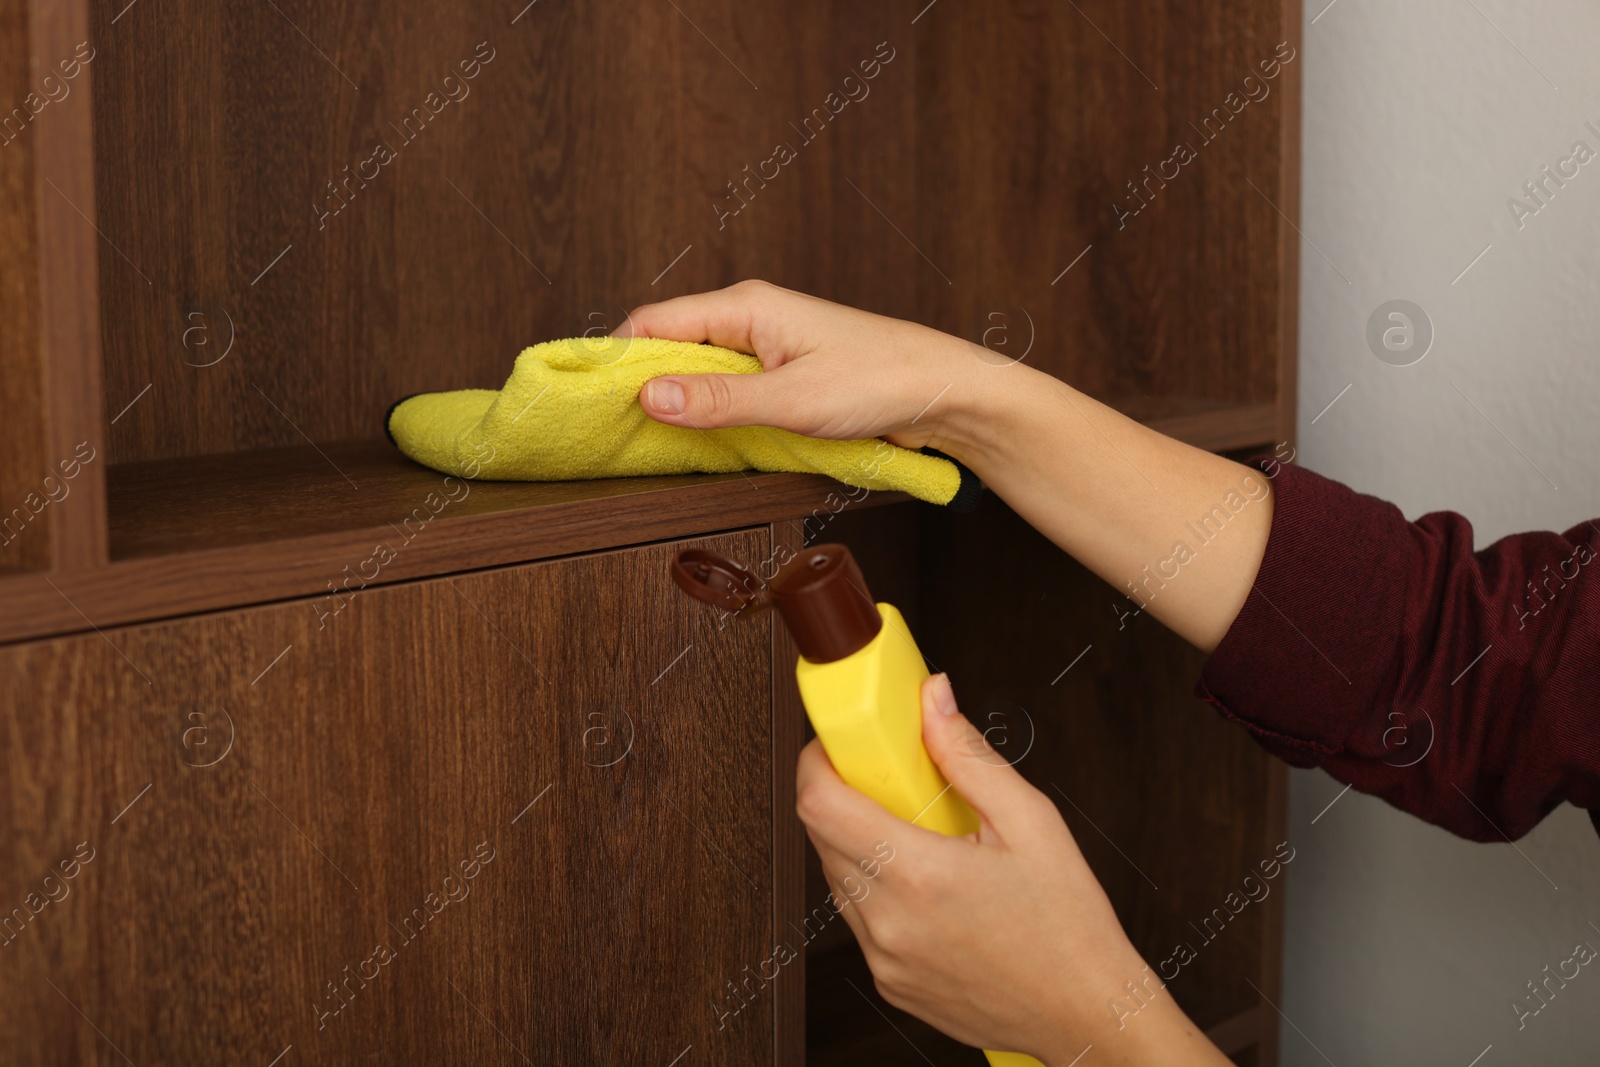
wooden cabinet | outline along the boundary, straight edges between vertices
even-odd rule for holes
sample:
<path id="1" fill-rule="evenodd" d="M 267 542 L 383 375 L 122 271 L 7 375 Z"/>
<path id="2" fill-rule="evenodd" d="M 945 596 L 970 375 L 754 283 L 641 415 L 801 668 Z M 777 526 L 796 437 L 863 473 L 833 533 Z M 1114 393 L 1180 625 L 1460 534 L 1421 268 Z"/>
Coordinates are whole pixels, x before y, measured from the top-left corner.
<path id="1" fill-rule="evenodd" d="M 849 542 L 879 597 L 902 606 L 932 667 L 950 670 L 963 706 L 1060 806 L 1140 950 L 1164 960 L 1282 840 L 1283 771 L 1189 695 L 1200 660 L 1148 618 L 1122 625 L 1119 598 L 992 500 L 965 516 L 880 493 L 846 506 L 825 478 L 756 472 L 550 484 L 452 483 L 399 457 L 380 429 L 389 404 L 418 390 L 499 386 L 521 345 L 611 327 L 640 302 L 756 277 L 939 327 L 1055 374 L 1160 430 L 1216 451 L 1268 450 L 1293 439 L 1300 8 L 1288 0 L 1209 7 L 1170 0 L 887 4 L 493 4 L 8 0 L 1 11 L 0 155 L 0 910 L 1 1045 L 36 1063 L 351 1062 L 742 1064 L 980 1062 L 878 998 L 842 923 L 802 945 L 793 934 L 824 892 L 793 810 L 793 763 L 805 736 L 788 638 L 765 622 L 724 627 L 667 582 L 672 545 L 702 538 L 757 568 L 812 539 Z M 1172 993 L 1241 1065 L 1275 1063 L 1281 890 L 1240 913 L 1171 984 Z M 1176 176 L 1155 180 L 1177 141 L 1205 137 Z M 1003 567 L 988 577 L 965 566 L 979 549 Z M 802 951 L 763 982 L 780 947 Z"/>
<path id="2" fill-rule="evenodd" d="M 295 1063 L 410 1062 L 669 1062 L 692 1046 L 696 1063 L 749 1064 L 772 1057 L 772 997 L 734 1000 L 725 986 L 772 956 L 774 917 L 770 623 L 716 629 L 708 614 L 684 611 L 668 571 L 672 543 L 360 592 L 332 616 L 314 599 L 24 644 L 0 651 L 5 779 L 7 1017 L 29 1022 L 6 1036 L 16 1062 L 266 1063 L 291 1044 Z M 768 556 L 766 529 L 698 540 L 742 560 Z M 77 855 L 83 861 L 70 880 L 55 865 Z"/>

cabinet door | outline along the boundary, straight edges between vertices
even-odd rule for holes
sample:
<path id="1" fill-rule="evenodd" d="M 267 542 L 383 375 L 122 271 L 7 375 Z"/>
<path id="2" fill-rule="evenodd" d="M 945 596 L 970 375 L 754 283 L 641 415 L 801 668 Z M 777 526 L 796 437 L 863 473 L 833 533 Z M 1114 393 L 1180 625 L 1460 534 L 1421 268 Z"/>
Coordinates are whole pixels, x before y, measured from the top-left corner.
<path id="1" fill-rule="evenodd" d="M 764 621 L 719 628 L 670 582 L 671 543 L 0 649 L 0 819 L 5 841 L 0 873 L 0 1044 L 15 1063 L 258 1064 L 357 1063 L 747 1065 L 772 1059 L 772 989 L 749 979 L 772 954 L 771 627 Z M 698 541 L 754 565 L 767 555 L 766 529 Z M 353 561 L 347 575 L 371 574 L 375 562 Z"/>

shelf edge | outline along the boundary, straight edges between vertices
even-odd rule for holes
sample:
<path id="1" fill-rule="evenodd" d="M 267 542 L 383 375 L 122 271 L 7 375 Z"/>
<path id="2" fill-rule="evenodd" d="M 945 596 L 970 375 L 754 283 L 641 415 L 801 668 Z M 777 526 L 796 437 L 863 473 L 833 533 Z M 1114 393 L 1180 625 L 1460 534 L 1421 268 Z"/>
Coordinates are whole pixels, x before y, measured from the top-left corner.
<path id="1" fill-rule="evenodd" d="M 7 609 L 0 618 L 0 644 L 307 597 L 330 596 L 335 584 L 350 592 L 454 573 L 543 560 L 801 518 L 815 512 L 840 484 L 819 475 L 781 474 L 752 477 L 732 496 L 723 482 L 677 487 L 628 498 L 635 505 L 624 512 L 582 501 L 439 520 L 403 543 L 393 527 L 383 526 L 222 549 L 135 558 L 70 573 L 0 577 L 0 601 Z M 904 493 L 874 493 L 846 507 L 881 506 L 910 500 Z M 375 550 L 382 544 L 394 550 L 391 560 L 377 564 Z"/>

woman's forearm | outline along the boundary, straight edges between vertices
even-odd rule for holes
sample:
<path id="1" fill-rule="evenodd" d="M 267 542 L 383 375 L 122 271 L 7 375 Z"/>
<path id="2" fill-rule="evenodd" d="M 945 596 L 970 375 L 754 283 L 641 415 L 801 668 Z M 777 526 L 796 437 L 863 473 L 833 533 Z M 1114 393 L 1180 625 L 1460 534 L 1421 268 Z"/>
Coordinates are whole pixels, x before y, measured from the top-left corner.
<path id="1" fill-rule="evenodd" d="M 1164 436 L 1075 391 L 1057 379 L 1019 363 L 996 367 L 977 358 L 948 390 L 938 446 L 970 468 L 1020 516 L 1130 599 L 1117 612 L 1147 612 L 1208 654 L 1220 642 L 1248 595 L 1265 550 L 1274 507 L 1269 480 L 1262 472 Z"/>
<path id="2" fill-rule="evenodd" d="M 1153 432 L 1022 363 L 995 364 L 995 353 L 926 327 L 870 314 L 757 281 L 636 309 L 618 334 L 707 342 L 758 354 L 766 373 L 759 375 L 672 375 L 653 381 L 639 396 L 647 412 L 658 421 L 700 429 L 742 425 L 773 425 L 808 436 L 845 440 L 880 435 L 909 448 L 932 445 L 962 461 L 1028 522 L 1129 597 L 1118 610 L 1147 611 L 1205 652 L 1213 651 L 1244 604 L 1263 556 L 1272 516 L 1270 484 L 1261 473 Z"/>

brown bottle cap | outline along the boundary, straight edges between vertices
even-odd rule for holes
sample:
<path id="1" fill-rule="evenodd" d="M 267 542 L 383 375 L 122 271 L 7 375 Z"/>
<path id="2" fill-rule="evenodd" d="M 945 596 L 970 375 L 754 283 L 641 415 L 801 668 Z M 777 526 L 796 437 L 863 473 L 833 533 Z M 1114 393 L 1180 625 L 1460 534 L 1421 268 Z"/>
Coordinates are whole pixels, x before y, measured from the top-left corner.
<path id="1" fill-rule="evenodd" d="M 707 549 L 692 548 L 680 551 L 674 561 L 673 576 L 678 585 L 690 595 L 746 618 L 775 606 L 789 630 L 802 657 L 814 663 L 828 663 L 847 657 L 867 645 L 882 629 L 882 620 L 858 565 L 845 545 L 824 544 L 804 549 L 782 567 L 766 586 L 746 569 Z"/>
<path id="2" fill-rule="evenodd" d="M 774 606 L 768 589 L 755 575 L 720 554 L 701 548 L 688 548 L 677 553 L 672 568 L 673 579 L 688 594 L 704 602 L 720 607 L 741 617 L 748 617 Z"/>
<path id="3" fill-rule="evenodd" d="M 775 601 L 802 657 L 814 663 L 826 663 L 845 658 L 866 646 L 882 629 L 882 620 L 861 572 L 849 549 L 841 544 L 819 544 L 803 550 L 781 568 L 770 584 Z"/>

